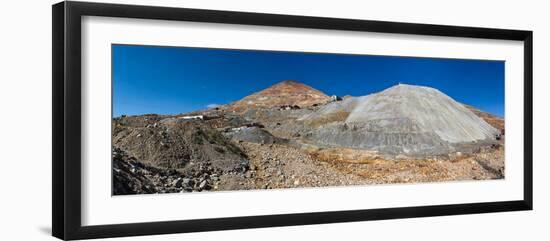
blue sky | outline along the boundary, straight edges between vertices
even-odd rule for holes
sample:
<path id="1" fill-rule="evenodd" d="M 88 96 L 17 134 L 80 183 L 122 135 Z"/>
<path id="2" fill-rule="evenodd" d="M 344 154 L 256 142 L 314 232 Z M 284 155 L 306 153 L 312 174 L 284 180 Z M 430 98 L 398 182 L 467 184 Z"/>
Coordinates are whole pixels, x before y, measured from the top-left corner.
<path id="1" fill-rule="evenodd" d="M 200 48 L 112 45 L 113 116 L 153 113 L 162 114 L 177 114 L 206 108 L 210 105 L 230 103 L 284 80 L 294 80 L 304 83 L 329 95 L 346 95 L 359 96 L 381 91 L 398 83 L 428 86 L 436 88 L 460 102 L 472 105 L 482 110 L 502 117 L 504 113 L 504 61 L 468 60 L 336 54 L 215 49 Z"/>

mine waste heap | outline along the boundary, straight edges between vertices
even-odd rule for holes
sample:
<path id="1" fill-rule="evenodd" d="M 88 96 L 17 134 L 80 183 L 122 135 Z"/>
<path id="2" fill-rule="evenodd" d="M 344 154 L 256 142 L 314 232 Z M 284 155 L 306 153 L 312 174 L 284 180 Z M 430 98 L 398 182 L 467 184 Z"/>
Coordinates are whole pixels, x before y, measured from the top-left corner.
<path id="1" fill-rule="evenodd" d="M 360 97 L 353 97 L 325 105 L 318 110 L 299 119 L 311 123 L 320 123 L 314 120 L 331 120 L 330 116 L 345 116 L 339 120 L 326 123 L 313 129 L 308 135 L 310 140 L 323 145 L 356 148 L 376 151 L 382 154 L 394 155 L 401 154 L 415 156 L 435 155 L 461 151 L 472 152 L 482 144 L 489 144 L 495 141 L 500 132 L 463 105 L 436 89 L 422 86 L 399 84 L 380 92 Z"/>

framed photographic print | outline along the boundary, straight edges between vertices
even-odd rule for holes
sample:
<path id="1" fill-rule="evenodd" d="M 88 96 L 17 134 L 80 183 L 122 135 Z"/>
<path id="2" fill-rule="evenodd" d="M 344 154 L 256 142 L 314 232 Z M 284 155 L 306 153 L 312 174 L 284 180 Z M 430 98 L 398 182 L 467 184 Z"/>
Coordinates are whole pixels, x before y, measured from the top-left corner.
<path id="1" fill-rule="evenodd" d="M 62 239 L 78 239 L 374 220 L 524 210 L 532 210 L 532 31 L 527 31 L 344 19 L 66 1 L 53 5 L 53 235 Z"/>

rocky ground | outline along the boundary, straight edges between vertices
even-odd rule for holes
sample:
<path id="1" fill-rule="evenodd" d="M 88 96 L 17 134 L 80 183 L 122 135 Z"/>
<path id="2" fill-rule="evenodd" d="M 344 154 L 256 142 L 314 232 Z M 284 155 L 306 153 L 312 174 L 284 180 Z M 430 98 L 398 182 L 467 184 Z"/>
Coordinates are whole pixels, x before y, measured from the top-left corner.
<path id="1" fill-rule="evenodd" d="M 477 153 L 439 157 L 422 160 L 414 159 L 386 160 L 377 158 L 369 159 L 359 159 L 331 158 L 326 155 L 319 155 L 320 151 L 315 151 L 299 148 L 286 144 L 266 144 L 246 142 L 241 142 L 236 145 L 242 149 L 249 159 L 249 168 L 243 172 L 223 172 L 214 169 L 208 165 L 201 165 L 192 172 L 186 172 L 176 169 L 163 169 L 145 165 L 128 156 L 114 158 L 115 195 L 125 194 L 166 193 L 212 191 L 316 187 L 360 185 L 398 183 L 412 183 L 469 180 L 483 180 L 504 178 L 504 172 L 503 147 L 499 146 L 484 149 Z M 114 156 L 119 156 L 121 151 L 117 149 Z M 131 186 L 119 186 L 120 182 Z"/>
<path id="2" fill-rule="evenodd" d="M 113 195 L 140 194 L 163 193 L 194 192 L 198 192 L 212 189 L 213 183 L 219 180 L 219 176 L 221 172 L 217 171 L 208 165 L 200 165 L 194 172 L 183 172 L 175 169 L 157 168 L 138 161 L 134 158 L 129 156 L 122 150 L 115 148 L 113 151 Z"/>
<path id="3" fill-rule="evenodd" d="M 250 169 L 239 182 L 236 187 L 232 182 L 237 179 L 219 182 L 217 189 L 222 190 L 247 189 L 263 189 L 305 187 L 319 187 L 376 184 L 433 182 L 444 181 L 475 180 L 499 179 L 504 177 L 503 147 L 499 146 L 482 150 L 478 153 L 466 155 L 439 157 L 424 160 L 414 159 L 389 160 L 379 159 L 362 160 L 333 158 L 329 159 L 322 158 L 310 151 L 284 145 L 273 144 L 241 143 L 242 147 L 250 158 Z"/>
<path id="4" fill-rule="evenodd" d="M 322 159 L 321 160 L 329 163 L 341 172 L 354 174 L 369 180 L 373 183 L 379 184 L 392 183 L 409 183 L 430 182 L 447 181 L 500 179 L 504 177 L 504 172 L 503 147 L 496 147 L 493 149 L 489 148 L 477 153 L 465 155 L 465 154 L 449 156 L 434 157 L 427 159 L 409 159 L 405 158 L 396 160 L 375 159 L 359 161 L 354 160 Z"/>
<path id="5" fill-rule="evenodd" d="M 250 170 L 246 172 L 241 180 L 222 177 L 222 181 L 218 185 L 217 189 L 222 190 L 247 189 L 267 189 L 301 187 L 316 187 L 367 184 L 373 183 L 373 182 L 353 173 L 342 172 L 333 164 L 316 160 L 313 157 L 303 150 L 283 144 L 269 144 L 247 143 L 242 142 L 240 146 L 248 155 L 250 159 Z M 235 186 L 235 180 L 239 181 L 237 186 Z"/>

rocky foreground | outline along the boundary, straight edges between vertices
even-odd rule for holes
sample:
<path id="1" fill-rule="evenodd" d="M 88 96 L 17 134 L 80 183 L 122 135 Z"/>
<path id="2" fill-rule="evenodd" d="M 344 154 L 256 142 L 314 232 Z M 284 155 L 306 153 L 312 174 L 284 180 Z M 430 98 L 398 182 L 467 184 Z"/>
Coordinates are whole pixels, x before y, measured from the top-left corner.
<path id="1" fill-rule="evenodd" d="M 312 88 L 293 81 L 287 81 L 247 97 L 240 101 L 213 109 L 178 115 L 146 115 L 114 118 L 112 123 L 113 137 L 113 195 L 262 189 L 376 184 L 498 179 L 504 178 L 504 120 L 469 106 L 464 106 L 432 90 L 427 90 L 428 97 L 421 93 L 400 93 L 419 89 L 411 88 L 393 90 L 399 98 L 386 98 L 383 92 L 374 97 L 331 98 Z M 363 101 L 371 99 L 383 99 L 385 105 L 380 105 L 380 101 L 373 102 Z M 420 103 L 412 105 L 407 96 Z M 436 98 L 435 102 L 426 102 L 426 98 Z M 441 97 L 446 101 L 436 101 Z"/>

